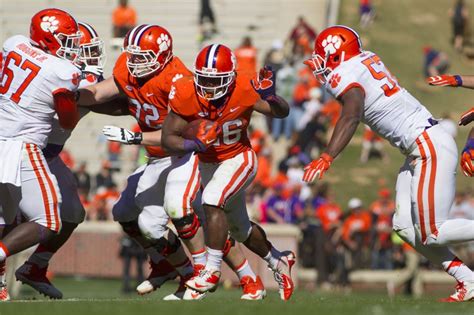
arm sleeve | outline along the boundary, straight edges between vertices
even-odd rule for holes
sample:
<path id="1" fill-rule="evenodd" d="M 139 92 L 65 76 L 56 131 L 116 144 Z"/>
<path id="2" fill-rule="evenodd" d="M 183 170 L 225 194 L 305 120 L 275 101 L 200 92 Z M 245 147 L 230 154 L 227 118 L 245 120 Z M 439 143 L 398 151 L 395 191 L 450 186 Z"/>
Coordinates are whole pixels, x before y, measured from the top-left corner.
<path id="1" fill-rule="evenodd" d="M 56 111 L 58 115 L 59 123 L 62 128 L 72 130 L 76 125 L 79 120 L 79 115 L 76 104 L 75 99 L 75 94 L 71 91 L 65 88 L 61 88 L 53 91 L 54 106 Z"/>

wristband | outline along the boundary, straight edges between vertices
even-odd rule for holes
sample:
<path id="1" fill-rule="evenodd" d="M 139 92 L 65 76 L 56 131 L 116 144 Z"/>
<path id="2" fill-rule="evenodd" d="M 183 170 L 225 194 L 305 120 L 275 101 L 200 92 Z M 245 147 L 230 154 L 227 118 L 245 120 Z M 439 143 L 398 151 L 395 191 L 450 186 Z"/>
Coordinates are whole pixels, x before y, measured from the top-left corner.
<path id="1" fill-rule="evenodd" d="M 141 143 L 143 139 L 143 134 L 140 132 L 135 132 L 133 136 L 133 139 L 128 143 L 137 145 L 141 144 Z"/>
<path id="2" fill-rule="evenodd" d="M 467 149 L 474 149 L 474 138 L 471 138 L 467 140 L 465 147 L 463 151 L 465 151 Z"/>
<path id="3" fill-rule="evenodd" d="M 185 151 L 190 152 L 196 151 L 198 152 L 202 152 L 206 150 L 207 149 L 205 145 L 200 141 L 196 139 L 194 140 L 184 139 L 184 141 L 183 146 Z"/>
<path id="4" fill-rule="evenodd" d="M 463 83 L 462 79 L 460 75 L 454 75 L 454 78 L 456 82 L 457 86 L 462 86 L 463 84 Z"/>

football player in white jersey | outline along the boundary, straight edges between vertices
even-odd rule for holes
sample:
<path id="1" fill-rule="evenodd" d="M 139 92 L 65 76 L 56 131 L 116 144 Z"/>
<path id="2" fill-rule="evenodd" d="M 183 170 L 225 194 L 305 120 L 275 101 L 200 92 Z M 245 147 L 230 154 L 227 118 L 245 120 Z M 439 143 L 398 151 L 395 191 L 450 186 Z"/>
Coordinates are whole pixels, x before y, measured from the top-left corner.
<path id="1" fill-rule="evenodd" d="M 51 172 L 42 151 L 47 143 L 48 136 L 51 131 L 54 117 L 57 113 L 60 126 L 65 129 L 74 129 L 79 117 L 75 101 L 75 95 L 81 73 L 73 63 L 79 54 L 80 32 L 75 19 L 67 12 L 57 9 L 46 9 L 39 12 L 32 17 L 30 28 L 30 38 L 20 35 L 9 37 L 3 44 L 0 83 L 0 203 L 2 210 L 0 217 L 4 224 L 2 239 L 0 243 L 0 269 L 4 269 L 5 261 L 7 257 L 39 243 L 44 243 L 59 232 L 61 228 L 61 219 L 60 215 L 61 197 L 56 178 Z M 11 227 L 17 214 L 18 209 L 27 222 Z"/>
<path id="2" fill-rule="evenodd" d="M 448 214 L 453 201 L 455 190 L 455 177 L 457 162 L 457 148 L 453 138 L 442 128 L 427 109 L 407 91 L 401 87 L 377 55 L 369 51 L 363 51 L 358 33 L 346 26 L 332 26 L 321 32 L 317 37 L 312 58 L 305 62 L 328 91 L 342 103 L 343 109 L 330 141 L 324 153 L 305 167 L 304 181 L 309 182 L 320 179 L 351 139 L 361 120 L 406 155 L 406 161 L 399 171 L 396 188 L 396 210 L 393 220 L 393 229 L 407 242 L 432 262 L 443 267 L 447 272 L 457 280 L 456 292 L 445 300 L 450 301 L 465 301 L 474 298 L 474 273 L 448 249 L 448 245 L 474 240 L 474 221 L 463 219 L 448 220 Z"/>
<path id="3" fill-rule="evenodd" d="M 474 75 L 442 75 L 438 76 L 429 77 L 427 81 L 430 85 L 437 86 L 441 86 L 462 87 L 472 89 L 474 89 Z M 462 152 L 460 164 L 464 174 L 467 176 L 472 177 L 474 176 L 474 128 L 472 128 L 469 134 L 464 148 Z M 474 107 L 463 114 L 458 124 L 463 126 L 467 125 L 474 120 Z"/>
<path id="4" fill-rule="evenodd" d="M 64 163 L 59 156 L 72 131 L 61 128 L 57 115 L 53 119 L 52 131 L 49 136 L 47 146 L 42 150 L 51 171 L 56 177 L 63 200 L 60 213 L 62 224 L 62 230 L 47 242 L 40 244 L 30 258 L 15 273 L 17 280 L 29 285 L 46 296 L 56 299 L 62 298 L 62 293 L 50 283 L 46 275 L 49 262 L 52 257 L 69 238 L 76 227 L 84 220 L 85 212 L 78 195 L 76 181 L 71 171 Z M 80 22 L 78 24 L 81 35 L 80 46 L 80 54 L 74 64 L 83 71 L 80 79 L 79 88 L 99 82 L 103 80 L 103 70 L 105 63 L 105 57 L 104 44 L 93 27 L 88 24 Z M 90 110 L 86 108 L 79 107 L 80 118 L 84 117 Z"/>

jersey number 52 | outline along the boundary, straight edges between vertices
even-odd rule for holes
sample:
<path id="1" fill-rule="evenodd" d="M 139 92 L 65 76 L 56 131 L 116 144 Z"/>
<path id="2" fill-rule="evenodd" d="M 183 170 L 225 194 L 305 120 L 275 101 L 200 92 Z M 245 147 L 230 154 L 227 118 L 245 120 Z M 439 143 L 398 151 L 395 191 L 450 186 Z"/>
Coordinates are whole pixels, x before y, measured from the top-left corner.
<path id="1" fill-rule="evenodd" d="M 400 90 L 400 88 L 397 82 L 383 64 L 380 59 L 376 54 L 370 57 L 362 61 L 362 62 L 369 70 L 374 79 L 378 80 L 382 80 L 386 79 L 387 83 L 383 84 L 381 87 L 384 92 L 385 96 L 389 97 L 394 94 Z M 375 66 L 382 68 L 381 72 L 376 70 Z M 385 69 L 386 71 L 382 70 Z"/>
<path id="2" fill-rule="evenodd" d="M 11 94 L 10 99 L 14 102 L 18 104 L 20 102 L 22 94 L 31 82 L 37 75 L 41 69 L 41 68 L 27 59 L 22 62 L 22 56 L 12 50 L 5 59 L 1 73 L 0 80 L 0 94 L 7 94 L 14 78 L 14 71 L 9 67 L 12 62 L 17 67 L 24 71 L 30 70 L 29 72 L 20 84 L 15 92 Z M 23 73 L 15 72 L 22 77 L 25 75 Z"/>

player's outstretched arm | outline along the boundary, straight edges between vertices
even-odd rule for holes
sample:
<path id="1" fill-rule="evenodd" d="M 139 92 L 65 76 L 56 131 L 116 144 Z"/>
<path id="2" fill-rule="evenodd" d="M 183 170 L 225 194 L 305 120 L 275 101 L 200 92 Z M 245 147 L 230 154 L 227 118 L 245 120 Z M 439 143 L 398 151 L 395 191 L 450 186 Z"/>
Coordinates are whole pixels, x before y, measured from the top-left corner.
<path id="1" fill-rule="evenodd" d="M 96 84 L 87 86 L 78 90 L 77 101 L 80 106 L 87 106 L 104 103 L 110 101 L 115 98 L 122 94 L 113 77 L 110 77 Z"/>
<path id="2" fill-rule="evenodd" d="M 288 116 L 289 112 L 289 106 L 287 102 L 282 98 L 276 95 L 276 85 L 275 76 L 274 72 L 271 67 L 266 66 L 260 70 L 258 76 L 256 80 L 251 80 L 251 83 L 255 91 L 259 94 L 261 98 L 254 106 L 254 110 L 263 114 L 269 116 L 277 118 L 284 118 Z"/>
<path id="3" fill-rule="evenodd" d="M 426 81 L 429 85 L 436 86 L 441 86 L 462 87 L 472 89 L 474 89 L 474 75 L 440 75 L 438 76 L 434 76 L 428 77 Z"/>
<path id="4" fill-rule="evenodd" d="M 325 152 L 321 154 L 320 158 L 311 162 L 304 168 L 305 172 L 302 179 L 306 182 L 313 182 L 316 178 L 321 179 L 332 163 L 333 159 L 338 156 L 341 151 L 345 148 L 350 141 L 356 131 L 363 114 L 364 98 L 364 94 L 362 90 L 358 88 L 352 88 L 342 96 L 343 109 L 342 110 L 341 116 L 336 124 L 334 131 L 327 148 Z"/>

